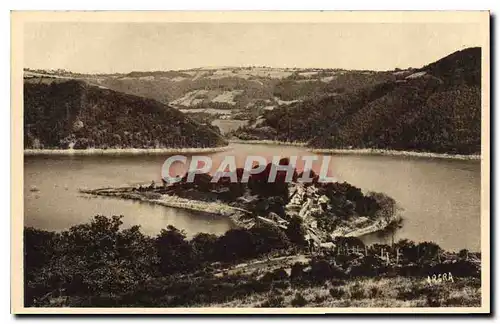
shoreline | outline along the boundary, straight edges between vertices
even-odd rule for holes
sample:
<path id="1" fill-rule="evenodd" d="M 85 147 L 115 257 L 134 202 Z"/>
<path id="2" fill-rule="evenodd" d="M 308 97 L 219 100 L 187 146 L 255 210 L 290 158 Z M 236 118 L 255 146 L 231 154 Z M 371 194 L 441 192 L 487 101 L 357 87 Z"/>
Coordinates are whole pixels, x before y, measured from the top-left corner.
<path id="1" fill-rule="evenodd" d="M 233 143 L 236 144 L 249 144 L 253 145 L 255 144 L 266 145 L 285 145 L 289 146 L 306 147 L 307 143 L 303 142 L 287 142 L 271 140 L 246 140 L 232 139 L 227 141 L 231 144 Z"/>
<path id="2" fill-rule="evenodd" d="M 320 154 L 328 154 L 351 155 L 375 155 L 390 156 L 405 157 L 428 158 L 446 159 L 453 160 L 460 160 L 481 161 L 481 155 L 474 154 L 474 155 L 455 154 L 441 153 L 425 152 L 407 151 L 389 150 L 381 149 L 309 149 L 310 152 Z"/>
<path id="3" fill-rule="evenodd" d="M 307 143 L 301 142 L 286 142 L 270 140 L 229 140 L 229 143 L 257 145 L 283 145 L 303 147 L 307 149 L 310 153 L 321 154 L 356 155 L 371 155 L 394 156 L 405 157 L 428 158 L 433 158 L 455 160 L 460 160 L 481 161 L 481 155 L 475 154 L 468 155 L 464 154 L 437 153 L 431 152 L 403 151 L 398 150 L 382 149 L 337 149 L 333 148 L 329 149 L 320 149 L 307 147 Z"/>
<path id="4" fill-rule="evenodd" d="M 207 153 L 214 153 L 228 151 L 234 149 L 230 144 L 265 145 L 281 145 L 301 147 L 312 153 L 317 154 L 344 155 L 373 155 L 402 157 L 431 158 L 453 160 L 476 161 L 481 161 L 481 155 L 473 154 L 470 155 L 426 152 L 406 151 L 379 149 L 320 149 L 310 148 L 305 145 L 308 143 L 300 142 L 286 142 L 270 140 L 229 140 L 229 145 L 219 147 L 197 148 L 151 148 L 147 149 L 141 148 L 125 148 L 103 149 L 23 149 L 24 156 L 77 156 L 104 155 L 132 155 L 155 154 L 184 154 Z"/>
<path id="5" fill-rule="evenodd" d="M 233 222 L 235 226 L 244 227 L 244 223 L 239 220 L 240 219 L 239 214 L 251 214 L 249 211 L 236 207 L 221 203 L 213 202 L 209 202 L 184 198 L 166 194 L 162 194 L 158 199 L 149 198 L 137 193 L 130 191 L 117 191 L 130 188 L 102 188 L 100 189 L 79 189 L 80 193 L 88 194 L 97 196 L 108 197 L 112 197 L 120 199 L 133 200 L 149 203 L 166 207 L 182 209 L 216 215 L 229 218 Z"/>
<path id="6" fill-rule="evenodd" d="M 75 156 L 98 155 L 131 155 L 154 154 L 159 154 L 200 153 L 213 153 L 227 151 L 233 149 L 230 145 L 225 146 L 202 148 L 161 148 L 141 149 L 137 148 L 109 149 L 81 149 L 83 150 L 73 149 L 24 149 L 24 155 L 27 156 L 50 155 L 63 156 Z"/>
<path id="7" fill-rule="evenodd" d="M 119 188 L 82 189 L 78 189 L 81 193 L 105 197 L 112 197 L 120 199 L 133 200 L 154 204 L 170 208 L 177 208 L 227 217 L 235 226 L 242 228 L 246 228 L 247 223 L 241 219 L 243 215 L 252 215 L 250 211 L 238 207 L 234 207 L 224 203 L 216 202 L 209 202 L 184 198 L 166 194 L 162 194 L 157 198 L 148 198 L 142 194 L 131 191 L 129 187 L 124 188 Z M 338 230 L 328 234 L 329 236 L 333 235 L 337 236 L 354 237 L 358 238 L 368 234 L 372 234 L 382 231 L 393 221 L 399 217 L 395 215 L 390 220 L 380 220 L 363 228 L 356 229 L 346 232 L 342 230 Z M 128 191 L 123 191 L 125 189 Z"/>

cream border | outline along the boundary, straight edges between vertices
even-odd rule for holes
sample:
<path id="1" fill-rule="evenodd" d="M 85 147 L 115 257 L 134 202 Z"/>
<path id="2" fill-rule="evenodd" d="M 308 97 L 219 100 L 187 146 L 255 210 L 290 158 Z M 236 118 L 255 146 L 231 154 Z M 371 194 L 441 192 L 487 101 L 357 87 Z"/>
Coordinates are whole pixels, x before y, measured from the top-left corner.
<path id="1" fill-rule="evenodd" d="M 299 12 L 272 12 L 268 11 L 258 12 L 245 11 L 221 12 L 186 12 L 132 11 L 64 12 L 18 11 L 11 13 L 11 201 L 12 208 L 11 221 L 11 313 L 20 314 L 94 314 L 99 313 L 122 314 L 179 314 L 186 313 L 209 314 L 235 314 L 265 313 L 272 314 L 293 313 L 297 314 L 314 313 L 418 313 L 490 313 L 490 307 L 490 99 L 490 66 L 489 11 L 393 11 L 321 12 L 317 11 Z M 22 260 L 23 200 L 23 112 L 22 108 L 23 70 L 23 27 L 25 23 L 36 21 L 123 22 L 212 22 L 283 23 L 287 22 L 300 23 L 432 23 L 479 23 L 482 29 L 480 37 L 482 41 L 482 131 L 481 192 L 481 240 L 482 262 L 482 307 L 470 308 L 287 308 L 280 309 L 224 308 L 44 308 L 27 308 L 23 306 Z"/>

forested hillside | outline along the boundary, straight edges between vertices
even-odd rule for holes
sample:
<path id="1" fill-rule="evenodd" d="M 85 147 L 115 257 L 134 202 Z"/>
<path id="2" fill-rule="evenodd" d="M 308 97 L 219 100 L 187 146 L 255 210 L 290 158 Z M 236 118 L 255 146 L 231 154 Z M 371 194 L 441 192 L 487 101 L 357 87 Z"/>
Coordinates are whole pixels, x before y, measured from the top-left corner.
<path id="1" fill-rule="evenodd" d="M 469 48 L 452 54 L 438 61 L 417 70 L 401 70 L 393 72 L 394 80 L 386 79 L 359 89 L 346 89 L 345 93 L 314 98 L 265 113 L 262 120 L 256 125 L 239 130 L 233 134 L 242 139 L 271 139 L 275 140 L 309 142 L 310 146 L 320 148 L 372 148 L 469 154 L 480 153 L 481 113 L 481 48 Z"/>
<path id="2" fill-rule="evenodd" d="M 178 71 L 133 72 L 125 74 L 104 74 L 96 75 L 72 73 L 64 70 L 39 70 L 25 69 L 25 76 L 37 80 L 41 77 L 50 77 L 75 79 L 117 91 L 153 99 L 190 113 L 202 110 L 214 115 L 221 113 L 232 119 L 244 120 L 255 119 L 266 111 L 282 107 L 314 97 L 321 97 L 340 94 L 380 83 L 385 81 L 396 80 L 396 76 L 389 72 L 384 72 L 331 69 L 274 68 L 272 67 L 245 67 L 200 68 Z"/>
<path id="3" fill-rule="evenodd" d="M 209 147 L 225 145 L 225 140 L 221 138 L 218 128 L 199 124 L 179 111 L 157 101 L 93 86 L 81 81 L 62 79 L 54 79 L 49 82 L 38 82 L 34 80 L 25 80 L 24 89 L 24 148 L 62 149 L 71 148 L 77 149 L 96 148 L 156 148 Z"/>

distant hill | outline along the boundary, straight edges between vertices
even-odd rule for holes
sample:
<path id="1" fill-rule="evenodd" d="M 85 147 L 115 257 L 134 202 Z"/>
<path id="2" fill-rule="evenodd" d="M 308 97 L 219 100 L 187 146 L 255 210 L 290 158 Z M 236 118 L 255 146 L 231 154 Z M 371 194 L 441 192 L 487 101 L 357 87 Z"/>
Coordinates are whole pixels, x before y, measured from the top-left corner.
<path id="1" fill-rule="evenodd" d="M 477 47 L 474 47 L 455 52 L 441 59 L 422 68 L 421 70 L 440 78 L 442 80 L 448 85 L 455 85 L 480 86 L 481 80 L 481 48 Z"/>
<path id="2" fill-rule="evenodd" d="M 469 154 L 480 152 L 481 114 L 481 48 L 469 48 L 452 54 L 420 69 L 391 71 L 393 78 L 385 77 L 357 89 L 349 89 L 343 93 L 307 99 L 293 104 L 287 107 L 266 112 L 253 126 L 241 129 L 232 134 L 242 139 L 267 139 L 308 142 L 310 146 L 320 148 L 375 148 Z"/>
<path id="3" fill-rule="evenodd" d="M 245 139 L 265 139 L 308 142 L 311 147 L 326 148 L 376 148 L 454 153 L 478 153 L 480 149 L 480 110 L 481 48 L 469 48 L 451 54 L 437 61 L 420 68 L 398 69 L 391 71 L 353 71 L 337 69 L 295 69 L 260 67 L 237 67 L 203 68 L 175 71 L 132 72 L 127 74 L 107 74 L 92 75 L 72 73 L 64 70 L 43 71 L 25 69 L 25 78 L 33 83 L 75 80 L 82 81 L 86 84 L 152 99 L 187 113 L 194 119 L 207 124 L 219 115 L 226 119 L 239 119 L 249 126 L 227 135 Z"/>
<path id="4" fill-rule="evenodd" d="M 122 93 L 89 84 L 85 82 L 62 78 L 45 78 L 29 77 L 25 79 L 24 90 L 24 148 L 58 148 L 62 149 L 109 148 L 211 147 L 225 145 L 226 141 L 220 135 L 217 128 L 199 124 L 177 110 L 155 100 Z"/>

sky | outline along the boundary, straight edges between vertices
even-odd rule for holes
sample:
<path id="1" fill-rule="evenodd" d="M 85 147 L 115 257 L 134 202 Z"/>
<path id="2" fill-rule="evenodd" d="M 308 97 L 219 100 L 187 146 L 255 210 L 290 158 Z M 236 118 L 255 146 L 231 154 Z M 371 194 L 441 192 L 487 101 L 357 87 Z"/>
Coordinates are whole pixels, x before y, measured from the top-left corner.
<path id="1" fill-rule="evenodd" d="M 397 68 L 420 67 L 461 49 L 480 45 L 480 25 L 470 23 L 383 23 L 372 24 L 360 23 L 166 23 L 82 23 L 66 22 L 32 23 L 25 24 L 24 35 L 24 67 L 36 69 L 61 69 L 83 73 L 126 73 L 134 71 L 176 70 L 203 67 L 242 66 L 265 66 L 287 68 L 336 68 L 366 70 L 391 70 Z"/>

